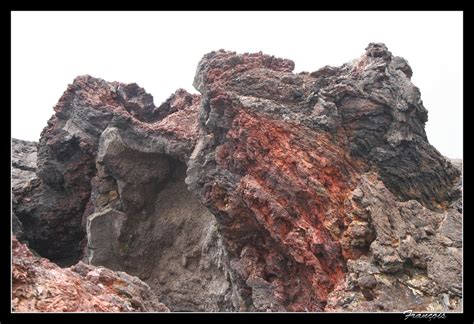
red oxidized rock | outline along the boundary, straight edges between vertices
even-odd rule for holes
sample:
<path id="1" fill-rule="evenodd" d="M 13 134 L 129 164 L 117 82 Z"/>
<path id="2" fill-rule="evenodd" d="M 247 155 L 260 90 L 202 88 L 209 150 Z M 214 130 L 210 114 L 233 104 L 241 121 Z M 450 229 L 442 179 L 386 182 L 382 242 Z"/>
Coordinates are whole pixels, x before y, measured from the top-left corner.
<path id="1" fill-rule="evenodd" d="M 224 253 L 214 218 L 185 186 L 186 163 L 198 137 L 198 121 L 200 95 L 193 95 L 180 88 L 159 107 L 155 107 L 151 96 L 137 85 L 106 81 L 88 76 L 76 77 L 55 108 L 56 112 L 43 132 L 39 145 L 38 162 L 39 176 L 27 190 L 14 190 L 13 219 L 17 220 L 16 233 L 24 232 L 23 239 L 41 255 L 63 266 L 73 264 L 79 260 L 136 275 L 146 281 L 157 295 L 175 311 L 228 310 L 232 308 L 231 288 L 225 267 Z"/>
<path id="2" fill-rule="evenodd" d="M 109 82 L 88 76 L 79 76 L 67 89 L 55 107 L 56 114 L 48 121 L 48 126 L 43 130 L 38 147 L 38 179 L 32 183 L 29 190 L 14 190 L 16 202 L 14 206 L 15 214 L 24 225 L 25 239 L 42 255 L 62 264 L 72 264 L 82 257 L 83 241 L 85 237 L 85 219 L 91 212 L 91 208 L 86 208 L 91 196 L 91 182 L 97 172 L 96 167 L 96 158 L 100 136 L 108 128 L 116 128 L 122 136 L 131 141 L 138 141 L 145 151 L 165 152 L 175 158 L 184 161 L 191 152 L 197 137 L 199 96 L 190 94 L 180 89 L 158 108 L 154 106 L 152 97 L 136 84 L 124 84 L 116 82 Z M 146 148 L 141 144 L 146 142 Z"/>
<path id="3" fill-rule="evenodd" d="M 38 146 L 38 175 L 23 188 L 15 191 L 14 211 L 32 248 L 58 262 L 71 263 L 84 255 L 85 261 L 117 270 L 124 270 L 145 280 L 173 311 L 348 311 L 459 310 L 462 296 L 462 213 L 460 171 L 427 142 L 424 125 L 428 117 L 418 90 L 410 81 L 412 70 L 404 59 L 393 56 L 383 44 L 369 44 L 363 56 L 339 67 L 325 67 L 313 73 L 293 74 L 294 62 L 259 53 L 242 55 L 222 50 L 205 55 L 198 66 L 194 84 L 202 96 L 178 90 L 163 104 L 155 108 L 151 96 L 135 84 L 110 83 L 87 76 L 77 78 L 60 100 Z M 96 270 L 81 263 L 71 269 L 87 279 L 80 286 L 92 282 L 112 290 L 115 282 L 113 272 Z M 15 282 L 24 284 L 30 278 L 25 264 L 19 262 L 14 273 Z M 55 268 L 52 276 L 65 276 Z"/>
<path id="4" fill-rule="evenodd" d="M 412 240 L 395 247 L 387 247 L 412 234 L 414 216 L 399 218 L 399 209 L 406 215 L 413 215 L 415 210 L 397 205 L 397 199 L 415 199 L 422 203 L 426 222 L 439 225 L 440 212 L 453 201 L 451 191 L 460 174 L 427 142 L 424 127 L 426 112 L 419 98 L 419 91 L 409 80 L 411 69 L 403 59 L 393 57 L 383 44 L 370 44 L 362 58 L 337 68 L 326 67 L 315 73 L 291 74 L 294 64 L 290 61 L 259 54 L 238 54 L 223 51 L 213 52 L 204 56 L 199 65 L 194 85 L 202 94 L 201 126 L 203 133 L 191 157 L 187 180 L 217 218 L 234 275 L 234 283 L 239 294 L 241 310 L 256 310 L 323 311 L 330 295 L 336 287 L 345 287 L 345 293 L 358 290 L 374 309 L 377 304 L 374 282 L 359 291 L 357 285 L 345 286 L 346 282 L 361 270 L 347 269 L 347 262 L 369 254 L 373 265 L 388 273 L 400 272 L 407 263 L 422 269 L 426 255 L 442 248 L 435 242 L 425 245 L 421 240 Z M 374 212 L 375 194 L 364 183 L 378 184 L 377 175 L 365 173 L 370 170 L 377 171 L 389 191 L 379 206 L 398 219 L 389 220 Z M 421 302 L 416 296 L 411 300 L 424 305 L 433 304 L 437 298 L 435 294 Z M 391 293 L 407 294 L 407 289 L 398 287 Z M 399 228 L 388 230 L 386 225 L 396 223 Z M 387 309 L 399 309 L 388 302 Z M 451 286 L 454 295 L 457 288 Z M 328 310 L 338 309 L 332 305 Z"/>
<path id="5" fill-rule="evenodd" d="M 105 268 L 87 265 L 81 262 L 70 268 L 63 269 L 43 258 L 34 256 L 25 245 L 17 241 L 16 237 L 12 236 L 13 265 L 12 270 L 12 308 L 14 312 L 134 312 L 138 311 L 145 312 L 168 312 L 169 310 L 164 304 L 160 303 L 155 295 L 147 285 L 137 278 L 121 272 L 115 272 Z"/>

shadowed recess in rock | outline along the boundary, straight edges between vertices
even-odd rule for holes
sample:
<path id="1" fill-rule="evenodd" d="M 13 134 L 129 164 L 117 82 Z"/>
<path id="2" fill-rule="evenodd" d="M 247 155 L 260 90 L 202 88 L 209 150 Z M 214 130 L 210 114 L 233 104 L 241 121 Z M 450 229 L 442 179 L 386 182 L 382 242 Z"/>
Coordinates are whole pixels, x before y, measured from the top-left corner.
<path id="1" fill-rule="evenodd" d="M 145 280 L 165 304 L 173 311 L 402 311 L 408 309 L 430 311 L 462 311 L 462 165 L 454 165 L 429 144 L 424 128 L 428 116 L 419 90 L 411 81 L 413 72 L 405 59 L 393 55 L 384 44 L 371 43 L 361 56 L 338 67 L 326 66 L 314 72 L 293 73 L 294 62 L 261 53 L 239 54 L 222 50 L 206 54 L 199 62 L 193 85 L 202 95 L 192 95 L 181 89 L 156 108 L 150 95 L 136 84 L 127 85 L 86 76 L 77 77 L 60 99 L 38 145 L 37 171 L 31 164 L 35 150 L 26 146 L 14 151 L 27 161 L 13 164 L 18 170 L 13 188 L 14 232 L 41 255 L 64 265 L 82 261 L 128 272 Z"/>
<path id="2" fill-rule="evenodd" d="M 208 310 L 219 311 L 231 309 L 230 290 L 222 246 L 214 217 L 186 187 L 184 180 L 186 175 L 186 167 L 184 163 L 163 154 L 138 152 L 124 146 L 117 133 L 112 129 L 108 129 L 102 135 L 99 148 L 97 177 L 93 181 L 95 194 L 92 198 L 95 212 L 87 217 L 88 263 L 106 266 L 111 269 L 124 271 L 137 276 L 146 281 L 172 311 L 201 311 Z"/>

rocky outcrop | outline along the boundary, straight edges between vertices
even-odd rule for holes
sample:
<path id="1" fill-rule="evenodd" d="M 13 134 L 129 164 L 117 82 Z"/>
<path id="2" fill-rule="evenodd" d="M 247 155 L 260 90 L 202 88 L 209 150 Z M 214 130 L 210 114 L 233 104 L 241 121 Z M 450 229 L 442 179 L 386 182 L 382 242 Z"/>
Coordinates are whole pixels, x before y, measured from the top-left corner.
<path id="1" fill-rule="evenodd" d="M 160 302 L 149 286 L 137 278 L 122 272 L 114 272 L 105 268 L 88 265 L 81 262 L 72 267 L 65 269 L 60 267 L 46 259 L 33 255 L 27 246 L 17 241 L 16 237 L 12 235 L 12 252 L 13 256 L 12 273 L 12 312 L 137 312 L 168 312 L 168 308 Z"/>
<path id="2" fill-rule="evenodd" d="M 363 56 L 339 67 L 325 67 L 315 72 L 294 74 L 292 61 L 262 54 L 238 54 L 221 50 L 205 55 L 198 66 L 194 83 L 201 96 L 179 90 L 160 106 L 155 107 L 151 96 L 135 84 L 112 83 L 88 76 L 78 77 L 60 99 L 38 145 L 38 176 L 20 190 L 14 191 L 13 211 L 23 226 L 24 238 L 36 252 L 62 265 L 72 264 L 81 259 L 85 262 L 127 272 L 144 280 L 172 311 L 341 311 L 460 310 L 462 294 L 462 230 L 461 168 L 453 165 L 429 144 L 424 129 L 427 115 L 418 90 L 411 82 L 412 70 L 403 58 L 393 56 L 383 44 L 369 44 Z"/>
<path id="3" fill-rule="evenodd" d="M 97 175 L 93 180 L 93 193 L 91 197 L 92 212 L 87 219 L 87 259 L 89 263 L 104 265 L 114 269 L 119 269 L 138 276 L 146 281 L 159 292 L 161 299 L 175 311 L 219 311 L 231 309 L 230 290 L 225 262 L 225 255 L 214 218 L 192 193 L 187 190 L 184 180 L 186 175 L 186 166 L 184 162 L 161 153 L 151 152 L 144 152 L 127 144 L 117 129 L 109 127 L 101 134 L 97 160 Z"/>
<path id="4" fill-rule="evenodd" d="M 369 290 L 362 298 L 374 305 L 382 299 L 385 310 L 414 308 L 427 309 L 439 298 L 439 291 L 447 294 L 454 305 L 459 305 L 461 276 L 460 247 L 455 241 L 443 246 L 443 225 L 452 228 L 460 236 L 461 210 L 449 207 L 461 197 L 454 185 L 461 174 L 428 143 L 424 129 L 427 114 L 420 98 L 420 91 L 410 82 L 411 70 L 406 61 L 391 54 L 383 44 L 370 44 L 362 57 L 339 67 L 325 67 L 313 73 L 292 74 L 293 62 L 257 53 L 238 55 L 232 52 L 218 51 L 205 55 L 199 64 L 194 86 L 203 94 L 199 121 L 203 132 L 191 157 L 187 181 L 217 218 L 231 265 L 232 279 L 241 299 L 241 310 L 272 310 L 307 311 L 346 310 L 343 305 L 332 305 L 333 292 L 366 272 L 369 265 L 392 278 L 407 273 L 398 286 L 390 285 L 391 292 L 378 291 L 378 277 L 360 277 L 361 285 L 345 288 L 351 292 Z M 418 296 L 408 282 L 416 278 L 439 289 L 420 294 L 430 298 L 415 298 L 398 301 L 384 300 L 383 296 L 403 295 Z M 450 271 L 452 283 L 447 285 L 435 273 Z M 368 264 L 359 273 L 355 264 L 363 260 Z M 338 302 L 346 300 L 339 295 Z"/>
<path id="5" fill-rule="evenodd" d="M 365 212 L 372 228 L 375 239 L 370 245 L 370 252 L 357 259 L 347 261 L 347 271 L 345 279 L 329 295 L 326 310 L 333 311 L 365 311 L 369 312 L 384 311 L 403 311 L 410 309 L 417 311 L 461 311 L 462 285 L 462 220 L 460 212 L 452 207 L 441 213 L 431 211 L 414 200 L 403 202 L 398 201 L 382 182 L 374 176 L 364 175 L 355 191 L 358 195 L 352 199 Z"/>
<path id="6" fill-rule="evenodd" d="M 197 139 L 200 96 L 190 94 L 180 89 L 160 106 L 155 108 L 151 96 L 135 84 L 110 83 L 100 79 L 85 76 L 76 78 L 66 91 L 55 108 L 56 112 L 43 132 L 38 147 L 38 180 L 26 190 L 18 191 L 15 196 L 14 212 L 23 224 L 26 239 L 35 251 L 61 265 L 71 265 L 80 260 L 112 269 L 125 271 L 146 281 L 173 311 L 231 310 L 231 287 L 227 275 L 224 253 L 214 218 L 185 186 L 186 163 Z"/>
<path id="7" fill-rule="evenodd" d="M 85 236 L 85 212 L 90 210 L 86 208 L 91 196 L 91 183 L 97 172 L 95 163 L 100 137 L 107 127 L 117 127 L 130 141 L 141 142 L 139 150 L 166 153 L 175 158 L 182 159 L 192 150 L 193 144 L 191 136 L 196 129 L 195 112 L 182 109 L 199 99 L 180 91 L 163 105 L 159 107 L 153 106 L 152 97 L 135 84 L 110 83 L 87 76 L 79 77 L 68 88 L 55 107 L 56 114 L 48 121 L 48 126 L 43 130 L 38 147 L 38 180 L 18 196 L 19 201 L 14 210 L 23 223 L 32 247 L 46 257 L 59 262 L 73 263 L 81 257 L 84 244 L 80 245 Z M 145 121 L 160 120 L 151 126 Z M 183 115 L 180 124 L 176 123 L 176 118 Z M 189 123 L 184 122 L 189 118 Z"/>

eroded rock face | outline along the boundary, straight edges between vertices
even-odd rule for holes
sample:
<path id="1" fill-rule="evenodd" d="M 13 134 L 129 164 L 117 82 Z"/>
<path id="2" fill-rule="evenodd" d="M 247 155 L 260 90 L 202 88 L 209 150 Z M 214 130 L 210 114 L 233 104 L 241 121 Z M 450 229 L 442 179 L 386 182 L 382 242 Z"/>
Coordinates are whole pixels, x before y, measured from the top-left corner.
<path id="1" fill-rule="evenodd" d="M 94 189 L 91 201 L 95 212 L 87 217 L 88 262 L 107 266 L 113 269 L 119 269 L 138 276 L 148 282 L 173 311 L 223 311 L 232 309 L 231 296 L 231 286 L 227 276 L 226 258 L 213 216 L 186 187 L 184 180 L 186 176 L 186 164 L 163 153 L 147 153 L 128 147 L 116 128 L 108 128 L 103 133 L 100 140 L 97 162 L 97 176 L 93 180 Z"/>
<path id="2" fill-rule="evenodd" d="M 33 185 L 37 178 L 36 172 L 37 168 L 37 143 L 35 142 L 19 140 L 19 139 L 12 138 L 11 143 L 11 175 L 12 197 L 12 202 L 14 206 L 17 202 L 15 193 L 21 193 Z M 23 225 L 14 212 L 12 210 L 12 231 L 19 239 L 24 240 Z"/>
<path id="3" fill-rule="evenodd" d="M 29 182 L 36 178 L 37 162 L 37 145 L 38 143 L 30 141 L 25 141 L 13 138 L 11 142 L 12 148 L 12 190 L 20 190 Z"/>
<path id="4" fill-rule="evenodd" d="M 257 53 L 238 55 L 232 52 L 218 51 L 205 55 L 199 64 L 194 86 L 202 93 L 200 123 L 203 133 L 191 157 L 187 181 L 217 218 L 230 261 L 233 281 L 241 299 L 241 310 L 279 310 L 304 311 L 345 310 L 344 305 L 333 306 L 334 290 L 350 282 L 350 278 L 359 276 L 353 264 L 366 259 L 367 264 L 393 279 L 402 273 L 409 272 L 394 289 L 400 296 L 412 292 L 407 282 L 419 275 L 441 290 L 427 292 L 427 300 L 418 298 L 404 299 L 398 304 L 384 300 L 386 310 L 417 308 L 428 309 L 443 290 L 458 306 L 461 268 L 459 261 L 460 246 L 443 246 L 438 235 L 442 223 L 449 222 L 448 227 L 458 227 L 461 222 L 460 210 L 452 207 L 461 195 L 455 184 L 461 174 L 427 142 L 424 127 L 427 115 L 420 98 L 420 91 L 410 82 L 411 70 L 405 60 L 393 56 L 383 44 L 370 44 L 362 57 L 339 67 L 325 67 L 314 73 L 292 74 L 293 62 Z M 378 289 L 376 276 L 360 278 L 360 285 L 347 287 L 346 291 L 371 291 L 360 295 L 373 305 L 394 293 Z M 454 275 L 450 288 L 436 278 L 442 263 L 447 260 Z"/>
<path id="5" fill-rule="evenodd" d="M 81 258 L 84 244 L 85 230 L 83 215 L 91 196 L 91 183 L 97 171 L 95 162 L 100 136 L 107 127 L 117 127 L 122 132 L 127 134 L 126 138 L 132 142 L 139 143 L 141 151 L 155 151 L 165 153 L 182 160 L 193 149 L 193 140 L 197 125 L 194 117 L 198 112 L 193 108 L 200 99 L 180 90 L 161 107 L 155 107 L 152 102 L 152 97 L 135 84 L 126 85 L 116 82 L 109 83 L 89 76 L 75 78 L 73 85 L 69 86 L 55 107 L 55 113 L 42 133 L 38 148 L 38 180 L 17 196 L 18 203 L 15 208 L 15 212 L 24 225 L 26 233 L 32 247 L 44 256 L 61 263 L 71 264 Z M 175 123 L 178 117 L 181 123 Z"/>
<path id="6" fill-rule="evenodd" d="M 38 148 L 38 173 L 24 187 L 14 192 L 13 210 L 22 224 L 24 239 L 40 254 L 62 264 L 72 264 L 80 259 L 88 263 L 126 272 L 141 277 L 172 311 L 347 311 L 460 310 L 462 294 L 462 228 L 461 169 L 458 162 L 452 164 L 428 143 L 424 129 L 427 115 L 418 90 L 411 82 L 412 70 L 403 58 L 393 56 L 383 44 L 369 44 L 363 56 L 339 67 L 326 66 L 315 72 L 294 74 L 292 61 L 258 53 L 242 55 L 222 50 L 205 55 L 198 66 L 194 84 L 202 96 L 179 90 L 160 106 L 155 107 L 151 96 L 136 84 L 126 85 L 85 76 L 76 78 L 55 107 L 56 112 L 43 132 Z"/>
<path id="7" fill-rule="evenodd" d="M 56 112 L 43 132 L 38 148 L 38 180 L 26 190 L 17 191 L 14 211 L 24 226 L 25 238 L 34 250 L 61 265 L 72 265 L 80 259 L 94 265 L 102 265 L 114 270 L 125 271 L 148 282 L 152 288 L 175 311 L 216 311 L 233 309 L 231 301 L 231 286 L 227 275 L 226 260 L 214 218 L 185 185 L 186 162 L 197 140 L 199 96 L 179 90 L 160 106 L 155 108 L 151 96 L 135 84 L 127 85 L 84 76 L 76 78 L 66 91 L 55 108 Z"/>
<path id="8" fill-rule="evenodd" d="M 19 243 L 16 237 L 12 235 L 12 251 L 13 255 L 12 274 L 12 312 L 152 312 L 169 312 L 168 308 L 160 302 L 148 285 L 136 277 L 131 276 L 123 272 L 115 272 L 103 267 L 96 267 L 80 262 L 72 267 L 64 269 L 46 259 L 33 255 L 26 245 Z"/>
<path id="9" fill-rule="evenodd" d="M 357 190 L 362 195 L 353 200 L 364 212 L 373 229 L 375 239 L 370 245 L 370 253 L 354 260 L 348 260 L 346 277 L 328 297 L 327 311 L 365 311 L 369 312 L 384 311 L 403 311 L 410 309 L 417 311 L 461 311 L 462 285 L 462 214 L 455 208 L 450 208 L 440 213 L 427 209 L 415 200 L 400 202 L 395 197 L 374 174 L 363 174 Z"/>

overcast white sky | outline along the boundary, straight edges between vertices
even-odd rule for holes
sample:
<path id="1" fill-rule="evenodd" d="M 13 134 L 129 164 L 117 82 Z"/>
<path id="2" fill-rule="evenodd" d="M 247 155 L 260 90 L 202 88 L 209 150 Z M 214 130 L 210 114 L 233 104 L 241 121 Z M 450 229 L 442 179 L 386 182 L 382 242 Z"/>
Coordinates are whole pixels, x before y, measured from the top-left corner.
<path id="1" fill-rule="evenodd" d="M 293 60 L 296 65 L 295 72 L 316 70 L 325 65 L 340 65 L 361 55 L 369 42 L 384 42 L 393 54 L 406 58 L 414 71 L 412 80 L 421 90 L 423 102 L 429 113 L 429 120 L 426 127 L 429 141 L 443 154 L 452 158 L 462 158 L 462 103 L 463 71 L 462 12 L 12 12 L 12 137 L 28 140 L 38 140 L 42 130 L 53 113 L 53 107 L 69 84 L 78 75 L 89 74 L 109 81 L 136 82 L 152 94 L 157 106 L 179 87 L 195 93 L 192 83 L 198 62 L 205 53 L 222 48 L 239 52 L 262 52 Z"/>

